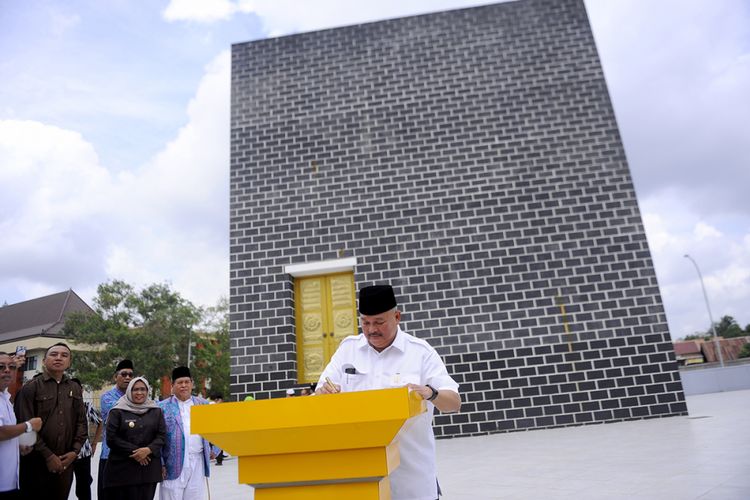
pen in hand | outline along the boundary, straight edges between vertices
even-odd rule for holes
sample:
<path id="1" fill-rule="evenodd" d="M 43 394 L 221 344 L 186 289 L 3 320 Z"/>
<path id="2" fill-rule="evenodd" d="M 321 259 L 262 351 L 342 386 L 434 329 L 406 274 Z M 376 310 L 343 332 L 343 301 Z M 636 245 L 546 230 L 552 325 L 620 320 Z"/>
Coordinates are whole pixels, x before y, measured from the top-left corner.
<path id="1" fill-rule="evenodd" d="M 325 379 L 325 383 L 327 384 L 328 388 L 331 393 L 336 393 L 340 392 L 334 384 L 330 379 L 331 378 L 327 377 Z"/>

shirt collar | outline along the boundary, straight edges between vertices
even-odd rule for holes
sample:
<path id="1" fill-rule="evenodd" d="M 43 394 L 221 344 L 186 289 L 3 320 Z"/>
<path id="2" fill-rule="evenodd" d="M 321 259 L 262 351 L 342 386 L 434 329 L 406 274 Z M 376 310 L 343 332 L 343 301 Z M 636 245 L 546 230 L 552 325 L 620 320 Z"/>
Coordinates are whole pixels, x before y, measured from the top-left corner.
<path id="1" fill-rule="evenodd" d="M 40 373 L 42 373 L 43 381 L 46 382 L 51 379 L 52 380 L 53 380 L 57 383 L 56 379 L 55 379 L 45 370 L 44 370 Z M 63 375 L 59 383 L 66 381 L 67 377 L 67 376 L 64 372 Z"/>
<path id="2" fill-rule="evenodd" d="M 398 325 L 396 336 L 392 344 L 382 351 L 380 352 L 382 353 L 394 348 L 404 353 L 406 338 L 404 333 Z M 357 346 L 360 349 L 366 348 L 370 347 L 367 337 L 363 332 Z"/>
<path id="3" fill-rule="evenodd" d="M 192 396 L 188 399 L 184 401 L 181 400 L 175 396 L 174 396 L 178 404 L 185 406 L 186 405 L 192 405 L 193 403 Z"/>

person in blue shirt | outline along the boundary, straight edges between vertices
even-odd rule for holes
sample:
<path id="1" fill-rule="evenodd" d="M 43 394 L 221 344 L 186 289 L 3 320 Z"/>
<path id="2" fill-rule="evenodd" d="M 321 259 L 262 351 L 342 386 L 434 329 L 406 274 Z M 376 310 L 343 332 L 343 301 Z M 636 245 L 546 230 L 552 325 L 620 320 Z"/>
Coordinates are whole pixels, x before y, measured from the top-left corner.
<path id="1" fill-rule="evenodd" d="M 134 366 L 132 361 L 128 359 L 123 359 L 117 365 L 114 374 L 114 380 L 115 384 L 113 388 L 102 395 L 100 401 L 102 422 L 106 423 L 109 412 L 117 403 L 122 396 L 124 396 L 129 383 L 134 376 Z M 102 437 L 101 454 L 98 469 L 97 496 L 98 500 L 106 500 L 106 490 L 104 489 L 105 469 L 110 450 L 106 441 L 106 428 Z"/>

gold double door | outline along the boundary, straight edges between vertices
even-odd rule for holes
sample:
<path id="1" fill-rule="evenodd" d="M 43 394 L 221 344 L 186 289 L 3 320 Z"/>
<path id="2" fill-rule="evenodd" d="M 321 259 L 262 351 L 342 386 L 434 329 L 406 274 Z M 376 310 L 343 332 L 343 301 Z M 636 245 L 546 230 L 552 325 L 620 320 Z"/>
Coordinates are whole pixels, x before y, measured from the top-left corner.
<path id="1" fill-rule="evenodd" d="M 297 278 L 295 282 L 298 382 L 303 383 L 313 383 L 318 381 L 320 375 L 343 338 L 357 333 L 357 325 L 354 278 L 352 273 L 339 273 L 337 274 Z"/>

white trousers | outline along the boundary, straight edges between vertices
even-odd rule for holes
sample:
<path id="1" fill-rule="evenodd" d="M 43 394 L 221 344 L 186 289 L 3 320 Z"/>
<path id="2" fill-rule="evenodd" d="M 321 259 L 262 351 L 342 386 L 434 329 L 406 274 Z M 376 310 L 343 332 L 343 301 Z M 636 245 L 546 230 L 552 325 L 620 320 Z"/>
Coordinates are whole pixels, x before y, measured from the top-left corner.
<path id="1" fill-rule="evenodd" d="M 204 500 L 206 497 L 206 483 L 203 466 L 203 453 L 186 454 L 186 459 L 179 477 L 173 480 L 165 480 L 160 483 L 160 500 Z"/>

